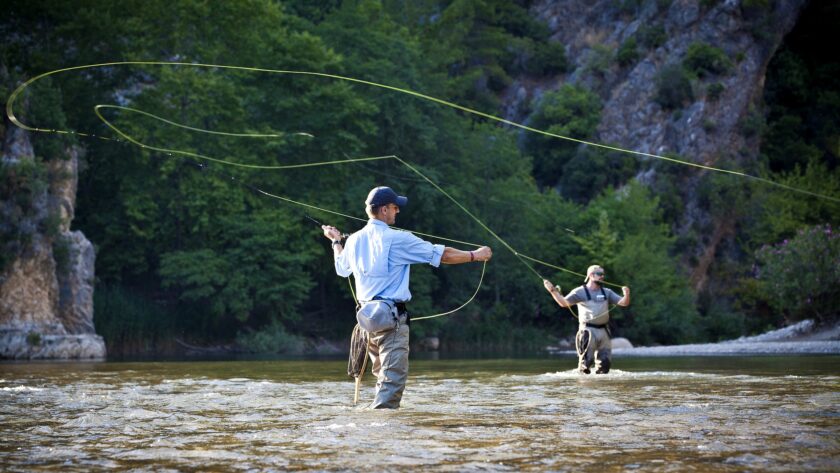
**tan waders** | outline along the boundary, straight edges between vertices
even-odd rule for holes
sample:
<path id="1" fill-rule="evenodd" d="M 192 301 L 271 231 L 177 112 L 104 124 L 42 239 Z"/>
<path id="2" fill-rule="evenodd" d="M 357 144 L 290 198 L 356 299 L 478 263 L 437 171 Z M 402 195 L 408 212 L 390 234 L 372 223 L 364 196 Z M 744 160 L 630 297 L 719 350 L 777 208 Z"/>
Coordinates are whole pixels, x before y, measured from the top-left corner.
<path id="1" fill-rule="evenodd" d="M 377 378 L 375 398 L 370 408 L 398 408 L 406 384 L 408 372 L 409 340 L 409 327 L 406 321 L 406 316 L 403 312 L 399 317 L 399 323 L 396 329 L 369 334 L 368 352 L 372 362 L 372 372 Z"/>
<path id="2" fill-rule="evenodd" d="M 579 363 L 578 370 L 582 373 L 588 374 L 592 371 L 590 369 L 595 363 L 596 374 L 604 374 L 608 373 L 610 368 L 611 346 L 611 341 L 606 326 L 602 327 L 596 327 L 589 324 L 587 325 L 581 325 L 576 337 L 576 346 L 579 357 Z"/>

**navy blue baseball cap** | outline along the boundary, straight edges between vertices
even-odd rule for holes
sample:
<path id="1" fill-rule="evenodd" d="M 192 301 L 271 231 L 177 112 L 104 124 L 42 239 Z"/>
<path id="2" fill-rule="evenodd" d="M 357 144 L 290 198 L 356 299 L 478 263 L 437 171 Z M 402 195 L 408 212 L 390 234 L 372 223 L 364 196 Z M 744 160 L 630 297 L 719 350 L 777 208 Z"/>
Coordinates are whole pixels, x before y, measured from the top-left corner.
<path id="1" fill-rule="evenodd" d="M 389 187 L 385 186 L 380 186 L 371 190 L 365 202 L 367 205 L 380 206 L 390 204 L 395 204 L 400 207 L 404 207 L 408 203 L 408 198 L 404 196 L 400 196 Z"/>

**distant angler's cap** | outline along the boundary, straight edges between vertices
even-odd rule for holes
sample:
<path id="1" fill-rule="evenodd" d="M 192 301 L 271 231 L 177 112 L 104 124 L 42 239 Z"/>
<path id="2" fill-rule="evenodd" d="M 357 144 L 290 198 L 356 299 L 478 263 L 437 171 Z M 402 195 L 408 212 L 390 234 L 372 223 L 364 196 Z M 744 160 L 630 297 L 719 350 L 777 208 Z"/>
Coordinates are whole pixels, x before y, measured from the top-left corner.
<path id="1" fill-rule="evenodd" d="M 390 187 L 383 186 L 377 187 L 371 190 L 365 202 L 367 205 L 380 206 L 390 204 L 395 204 L 400 207 L 405 207 L 409 199 L 406 197 L 397 195 Z"/>
<path id="2" fill-rule="evenodd" d="M 603 270 L 603 268 L 599 265 L 593 265 L 589 266 L 586 273 L 586 277 L 583 282 L 588 282 L 589 278 L 592 274 L 598 270 L 604 271 Z"/>

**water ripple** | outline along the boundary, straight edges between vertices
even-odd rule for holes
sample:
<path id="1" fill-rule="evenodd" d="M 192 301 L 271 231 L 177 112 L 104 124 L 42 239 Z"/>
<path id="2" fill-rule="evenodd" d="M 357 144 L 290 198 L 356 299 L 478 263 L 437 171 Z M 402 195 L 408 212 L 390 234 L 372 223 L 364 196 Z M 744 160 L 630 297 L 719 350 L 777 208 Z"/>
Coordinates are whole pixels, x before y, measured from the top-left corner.
<path id="1" fill-rule="evenodd" d="M 92 471 L 113 470 L 160 471 L 303 470 L 356 471 L 361 470 L 514 471 L 531 470 L 654 471 L 717 470 L 840 471 L 840 386 L 835 372 L 804 376 L 767 372 L 714 372 L 702 366 L 687 370 L 615 370 L 606 376 L 582 376 L 574 370 L 546 370 L 544 364 L 529 362 L 419 363 L 411 377 L 401 411 L 376 411 L 350 405 L 354 384 L 341 376 L 342 364 L 330 362 L 209 363 L 62 365 L 0 365 L 0 432 L 5 440 L 0 447 L 0 464 L 12 471 Z M 369 402 L 373 383 L 368 374 L 362 396 Z"/>

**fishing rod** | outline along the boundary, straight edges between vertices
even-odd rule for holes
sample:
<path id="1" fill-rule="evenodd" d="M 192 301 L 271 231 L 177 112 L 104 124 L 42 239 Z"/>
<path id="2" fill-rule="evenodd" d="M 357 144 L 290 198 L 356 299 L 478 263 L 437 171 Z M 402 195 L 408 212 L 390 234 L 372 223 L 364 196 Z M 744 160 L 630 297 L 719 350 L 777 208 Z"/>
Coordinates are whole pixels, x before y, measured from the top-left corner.
<path id="1" fill-rule="evenodd" d="M 304 217 L 313 222 L 320 228 L 325 226 L 327 226 L 307 214 L 304 214 Z M 351 234 L 345 233 L 341 233 L 341 239 L 346 240 L 350 235 Z"/>

